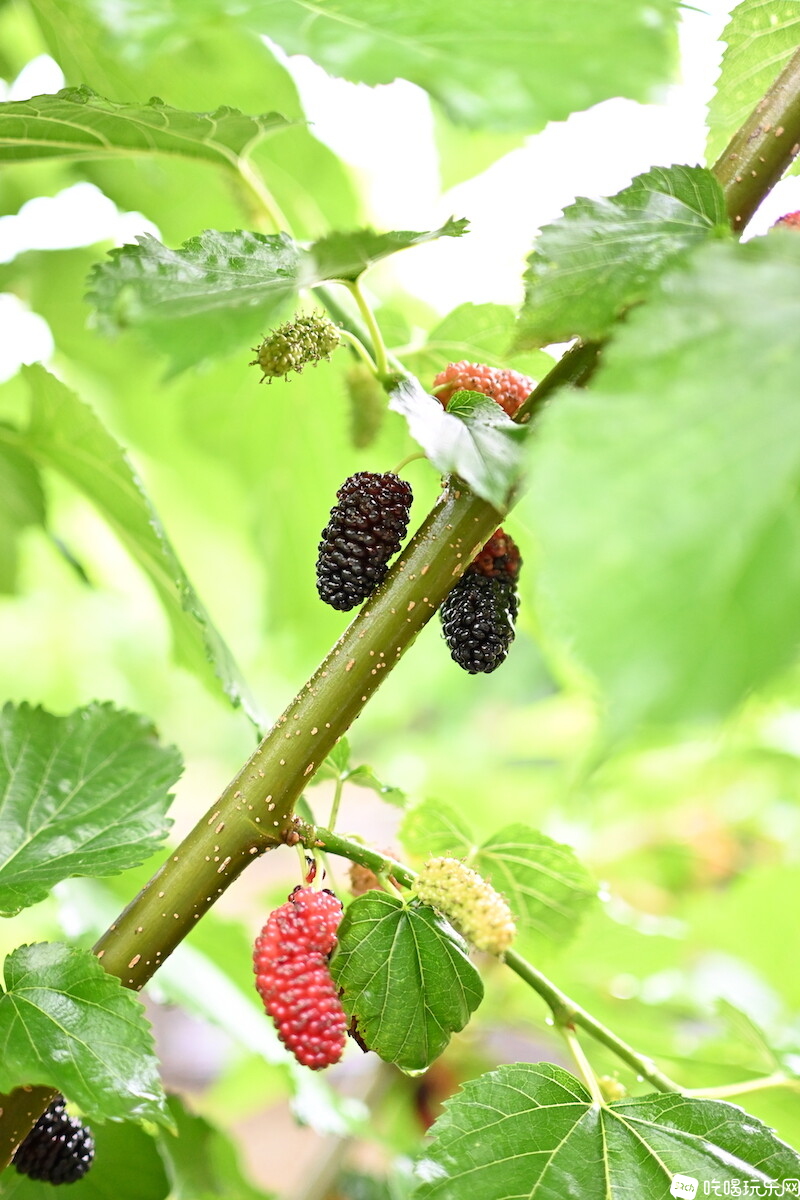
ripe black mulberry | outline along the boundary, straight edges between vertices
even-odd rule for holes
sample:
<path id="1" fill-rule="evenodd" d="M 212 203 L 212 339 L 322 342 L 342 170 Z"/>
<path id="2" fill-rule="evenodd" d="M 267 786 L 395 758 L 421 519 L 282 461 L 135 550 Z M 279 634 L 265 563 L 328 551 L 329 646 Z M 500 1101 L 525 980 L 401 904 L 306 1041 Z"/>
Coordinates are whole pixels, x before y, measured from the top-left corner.
<path id="1" fill-rule="evenodd" d="M 407 529 L 412 496 L 411 486 L 392 472 L 382 474 L 361 471 L 347 479 L 337 492 L 338 503 L 331 511 L 329 521 L 322 533 L 316 568 L 318 593 L 323 601 L 340 611 L 348 611 L 365 600 L 386 577 L 389 561 L 400 548 Z"/>
<path id="2" fill-rule="evenodd" d="M 470 674 L 491 673 L 504 661 L 515 635 L 514 623 L 516 618 L 518 602 L 513 585 L 468 569 L 446 598 L 440 609 L 445 641 L 455 662 Z"/>
<path id="3" fill-rule="evenodd" d="M 59 1095 L 50 1105 L 18 1148 L 13 1159 L 13 1164 L 18 1172 L 34 1180 L 39 1180 L 54 1185 L 74 1182 L 82 1178 L 90 1168 L 94 1157 L 94 1142 L 90 1130 L 76 1118 L 67 1116 L 64 1097 Z"/>

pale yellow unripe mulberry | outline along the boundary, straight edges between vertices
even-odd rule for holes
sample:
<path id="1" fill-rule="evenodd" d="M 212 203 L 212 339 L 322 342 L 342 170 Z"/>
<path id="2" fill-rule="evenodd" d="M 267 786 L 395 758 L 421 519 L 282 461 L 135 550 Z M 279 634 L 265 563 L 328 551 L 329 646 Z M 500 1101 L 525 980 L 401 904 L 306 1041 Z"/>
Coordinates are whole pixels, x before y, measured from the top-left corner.
<path id="1" fill-rule="evenodd" d="M 510 909 L 502 896 L 476 872 L 457 859 L 443 857 L 430 859 L 423 868 L 416 882 L 415 891 L 420 900 L 438 909 L 478 949 L 501 956 L 509 947 L 516 933 L 516 929 Z"/>

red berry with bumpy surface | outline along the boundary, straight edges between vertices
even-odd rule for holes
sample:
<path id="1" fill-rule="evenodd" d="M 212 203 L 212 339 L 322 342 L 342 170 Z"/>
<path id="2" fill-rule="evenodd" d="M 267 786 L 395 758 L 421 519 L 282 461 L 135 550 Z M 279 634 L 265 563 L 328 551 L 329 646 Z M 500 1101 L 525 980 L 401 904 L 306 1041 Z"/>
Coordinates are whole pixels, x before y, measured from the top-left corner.
<path id="1" fill-rule="evenodd" d="M 505 583 L 516 584 L 522 562 L 518 546 L 514 541 L 502 528 L 498 528 L 472 562 L 468 570 Z"/>
<path id="2" fill-rule="evenodd" d="M 513 417 L 535 386 L 535 381 L 514 370 L 494 368 L 484 365 L 462 361 L 450 364 L 435 377 L 433 384 L 437 397 L 444 407 L 458 390 L 467 390 L 481 393 L 495 400 L 508 415 Z"/>
<path id="3" fill-rule="evenodd" d="M 58 1095 L 17 1149 L 13 1159 L 13 1164 L 18 1172 L 34 1180 L 38 1180 L 54 1185 L 74 1182 L 82 1178 L 90 1168 L 94 1157 L 94 1142 L 90 1130 L 77 1119 L 66 1115 L 64 1096 Z"/>
<path id="4" fill-rule="evenodd" d="M 338 503 L 331 511 L 329 521 L 321 535 L 316 568 L 318 593 L 323 601 L 341 611 L 350 610 L 368 597 L 387 575 L 389 559 L 399 550 L 407 528 L 412 497 L 411 486 L 393 473 L 360 472 L 347 479 L 337 492 Z"/>
<path id="5" fill-rule="evenodd" d="M 796 230 L 800 230 L 800 210 L 786 214 L 781 217 L 774 223 L 773 228 L 784 228 Z"/>
<path id="6" fill-rule="evenodd" d="M 329 891 L 298 886 L 287 901 L 272 913 L 255 942 L 254 963 L 257 989 L 283 1043 L 303 1065 L 318 1070 L 338 1062 L 344 1050 L 348 1022 L 328 967 L 328 959 L 336 944 L 336 934 L 342 915 L 342 903 Z"/>

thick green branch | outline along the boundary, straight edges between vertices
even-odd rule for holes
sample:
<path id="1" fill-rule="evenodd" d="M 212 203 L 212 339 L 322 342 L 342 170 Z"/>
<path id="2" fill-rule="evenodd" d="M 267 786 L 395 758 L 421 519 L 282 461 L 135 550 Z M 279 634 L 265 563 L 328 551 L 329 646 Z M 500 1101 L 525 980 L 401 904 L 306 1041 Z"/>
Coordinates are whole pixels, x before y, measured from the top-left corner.
<path id="1" fill-rule="evenodd" d="M 94 947 L 104 966 L 128 987 L 140 989 L 196 923 L 255 856 L 283 842 L 290 827 L 294 805 L 302 789 L 440 604 L 458 576 L 498 525 L 499 515 L 489 504 L 456 485 L 449 487 L 390 572 L 383 586 L 372 596 L 221 797 Z"/>
<path id="2" fill-rule="evenodd" d="M 738 231 L 745 227 L 757 209 L 800 152 L 800 48 L 732 139 L 713 169 L 725 192 L 727 208 L 734 229 Z"/>

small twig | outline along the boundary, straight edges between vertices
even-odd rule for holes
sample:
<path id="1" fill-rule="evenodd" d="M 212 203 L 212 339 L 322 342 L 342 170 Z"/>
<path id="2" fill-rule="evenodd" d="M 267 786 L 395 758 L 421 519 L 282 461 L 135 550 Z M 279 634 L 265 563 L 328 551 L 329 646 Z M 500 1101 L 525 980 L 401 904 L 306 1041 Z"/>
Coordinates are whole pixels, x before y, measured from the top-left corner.
<path id="1" fill-rule="evenodd" d="M 591 1096 L 594 1105 L 600 1107 L 606 1104 L 596 1076 L 587 1058 L 572 1026 L 566 1025 L 559 1028 L 566 1042 L 580 1074 Z"/>
<path id="2" fill-rule="evenodd" d="M 723 1099 L 776 1087 L 787 1087 L 794 1090 L 800 1090 L 800 1078 L 790 1076 L 781 1071 L 777 1071 L 770 1075 L 710 1088 L 694 1089 L 688 1090 L 685 1094 L 693 1097 L 711 1099 Z"/>

